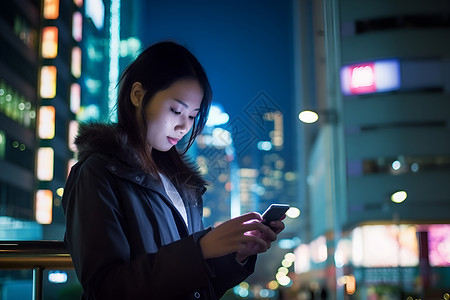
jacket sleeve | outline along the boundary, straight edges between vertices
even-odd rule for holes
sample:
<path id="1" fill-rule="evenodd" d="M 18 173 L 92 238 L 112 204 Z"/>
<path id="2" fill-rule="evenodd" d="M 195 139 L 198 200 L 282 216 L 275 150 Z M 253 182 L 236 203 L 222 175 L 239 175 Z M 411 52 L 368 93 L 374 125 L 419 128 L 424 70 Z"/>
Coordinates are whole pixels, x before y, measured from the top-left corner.
<path id="1" fill-rule="evenodd" d="M 257 259 L 257 255 L 249 256 L 245 263 L 241 263 L 237 261 L 234 254 L 229 254 L 224 256 L 206 260 L 209 267 L 209 271 L 214 295 L 218 299 L 223 296 L 228 289 L 232 288 L 243 281 L 254 272 L 255 265 Z M 204 230 L 203 222 L 200 222 L 198 230 L 200 230 L 194 234 L 195 241 L 199 241 L 201 237 L 214 228 L 210 227 Z M 202 210 L 203 206 L 197 207 L 197 212 L 201 219 Z"/>
<path id="2" fill-rule="evenodd" d="M 239 263 L 236 259 L 234 254 L 230 254 L 217 258 L 207 259 L 206 261 L 211 280 L 212 288 L 214 289 L 213 293 L 217 299 L 223 296 L 227 290 L 235 286 L 243 281 L 254 272 L 257 256 L 258 255 L 253 255 L 248 258 L 245 263 Z M 193 235 L 195 240 L 199 241 L 202 236 L 212 229 L 211 227 L 209 228 L 198 232 Z"/>
<path id="3" fill-rule="evenodd" d="M 75 166 L 67 182 L 63 200 L 63 206 L 66 217 L 66 230 L 65 241 L 71 254 L 74 266 L 87 299 L 182 299 L 181 295 L 185 295 L 199 288 L 208 286 L 211 277 L 210 270 L 202 256 L 200 246 L 193 236 L 189 236 L 173 243 L 162 247 L 153 253 L 149 253 L 130 259 L 130 245 L 127 238 L 125 222 L 123 217 L 115 188 L 111 183 L 115 181 L 110 173 L 106 171 L 104 165 L 96 157 L 97 161 L 89 159 L 80 166 Z"/>
<path id="4" fill-rule="evenodd" d="M 247 277 L 253 273 L 256 261 L 256 255 L 250 256 L 244 264 L 239 263 L 235 258 L 233 254 L 230 254 L 225 256 L 214 259 L 211 262 L 212 268 L 214 271 L 213 284 L 216 295 L 218 298 L 222 297 L 225 292 L 229 289 L 244 281 Z"/>

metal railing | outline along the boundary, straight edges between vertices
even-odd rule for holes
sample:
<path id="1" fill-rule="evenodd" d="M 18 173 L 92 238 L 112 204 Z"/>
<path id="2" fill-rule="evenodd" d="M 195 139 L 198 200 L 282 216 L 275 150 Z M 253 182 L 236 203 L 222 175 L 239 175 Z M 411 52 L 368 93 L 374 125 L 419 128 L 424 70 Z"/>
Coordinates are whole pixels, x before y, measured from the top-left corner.
<path id="1" fill-rule="evenodd" d="M 16 270 L 25 269 L 31 269 L 33 274 L 33 287 L 32 300 L 42 300 L 43 272 L 46 269 L 73 269 L 72 259 L 63 241 L 0 241 L 0 269 Z"/>

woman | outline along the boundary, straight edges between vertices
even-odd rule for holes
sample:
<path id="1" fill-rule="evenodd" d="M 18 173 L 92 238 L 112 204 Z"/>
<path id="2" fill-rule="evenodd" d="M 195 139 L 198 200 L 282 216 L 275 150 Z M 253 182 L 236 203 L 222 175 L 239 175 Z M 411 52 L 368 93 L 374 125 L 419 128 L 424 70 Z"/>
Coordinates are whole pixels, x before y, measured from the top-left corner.
<path id="1" fill-rule="evenodd" d="M 118 102 L 118 124 L 94 124 L 81 126 L 76 142 L 78 153 L 78 162 L 72 169 L 66 184 L 63 200 L 63 206 L 66 217 L 66 230 L 65 241 L 71 254 L 75 269 L 83 288 L 83 299 L 218 299 L 230 288 L 239 283 L 253 272 L 257 254 L 266 251 L 285 226 L 280 220 L 270 223 L 271 229 L 262 223 L 259 213 L 249 213 L 225 222 L 215 228 L 204 228 L 202 221 L 202 196 L 205 191 L 205 182 L 193 166 L 186 162 L 175 146 L 186 134 L 190 133 L 184 154 L 205 125 L 212 97 L 211 89 L 206 74 L 197 60 L 186 48 L 171 42 L 162 42 L 147 48 L 125 71 L 121 78 Z"/>

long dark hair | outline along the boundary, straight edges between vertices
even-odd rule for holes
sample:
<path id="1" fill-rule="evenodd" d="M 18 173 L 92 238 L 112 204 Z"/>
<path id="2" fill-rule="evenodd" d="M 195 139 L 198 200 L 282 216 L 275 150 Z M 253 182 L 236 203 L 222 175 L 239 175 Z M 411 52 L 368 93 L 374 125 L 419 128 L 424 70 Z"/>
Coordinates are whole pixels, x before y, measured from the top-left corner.
<path id="1" fill-rule="evenodd" d="M 128 142 L 135 150 L 140 160 L 141 166 L 144 170 L 156 177 L 158 171 L 169 177 L 178 188 L 195 189 L 199 184 L 203 186 L 204 182 L 193 169 L 191 165 L 185 163 L 183 156 L 203 129 L 206 123 L 212 97 L 212 93 L 208 78 L 203 68 L 194 55 L 184 47 L 174 42 L 164 41 L 153 45 L 147 48 L 139 55 L 135 61 L 128 66 L 122 75 L 119 82 L 119 91 L 117 107 L 118 113 L 118 126 L 127 137 Z M 141 103 L 143 109 L 157 92 L 168 88 L 178 80 L 192 79 L 197 80 L 203 90 L 203 98 L 189 138 L 184 151 L 180 154 L 174 146 L 168 152 L 162 152 L 155 149 L 150 150 L 147 144 L 147 128 L 145 110 L 141 109 L 141 119 L 136 118 L 136 109 L 132 103 L 130 97 L 132 86 L 135 82 L 140 82 L 146 92 Z"/>

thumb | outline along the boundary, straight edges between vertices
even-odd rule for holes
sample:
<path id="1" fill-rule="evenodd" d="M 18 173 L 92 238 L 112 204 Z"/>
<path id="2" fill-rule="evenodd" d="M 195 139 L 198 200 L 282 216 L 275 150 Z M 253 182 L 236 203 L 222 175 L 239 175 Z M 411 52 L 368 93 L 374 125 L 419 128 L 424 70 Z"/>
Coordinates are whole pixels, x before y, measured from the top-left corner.
<path id="1" fill-rule="evenodd" d="M 262 218 L 260 214 L 256 212 L 251 212 L 244 214 L 233 219 L 239 222 L 245 223 L 249 221 L 255 220 L 260 221 L 262 221 Z"/>

